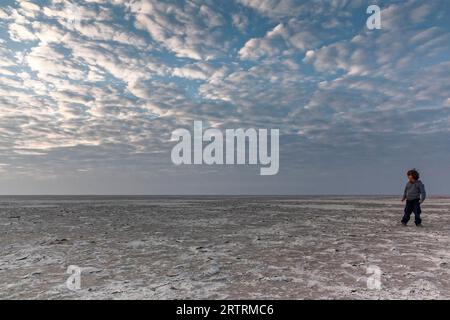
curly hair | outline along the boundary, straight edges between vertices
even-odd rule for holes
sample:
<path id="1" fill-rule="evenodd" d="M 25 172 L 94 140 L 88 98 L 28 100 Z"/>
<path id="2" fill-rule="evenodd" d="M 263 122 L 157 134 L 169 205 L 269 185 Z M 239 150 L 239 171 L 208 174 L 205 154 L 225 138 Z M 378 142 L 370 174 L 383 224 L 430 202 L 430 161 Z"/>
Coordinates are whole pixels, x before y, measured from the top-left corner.
<path id="1" fill-rule="evenodd" d="M 415 180 L 419 180 L 420 176 L 419 172 L 415 169 L 411 169 L 413 170 L 409 170 L 407 173 L 407 176 L 412 176 Z"/>

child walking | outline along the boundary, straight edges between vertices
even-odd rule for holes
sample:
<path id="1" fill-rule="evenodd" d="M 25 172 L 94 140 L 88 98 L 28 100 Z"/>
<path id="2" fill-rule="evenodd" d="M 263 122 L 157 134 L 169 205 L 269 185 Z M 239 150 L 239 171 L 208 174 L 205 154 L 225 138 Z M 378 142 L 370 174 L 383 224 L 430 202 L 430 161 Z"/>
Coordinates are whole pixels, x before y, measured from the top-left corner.
<path id="1" fill-rule="evenodd" d="M 402 202 L 406 200 L 406 204 L 402 221 L 401 221 L 404 226 L 406 226 L 410 219 L 411 214 L 414 212 L 415 218 L 415 223 L 417 227 L 422 227 L 421 212 L 421 205 L 424 201 L 426 197 L 426 193 L 424 184 L 420 180 L 420 173 L 414 169 L 407 172 L 408 181 L 405 188 L 403 197 Z"/>

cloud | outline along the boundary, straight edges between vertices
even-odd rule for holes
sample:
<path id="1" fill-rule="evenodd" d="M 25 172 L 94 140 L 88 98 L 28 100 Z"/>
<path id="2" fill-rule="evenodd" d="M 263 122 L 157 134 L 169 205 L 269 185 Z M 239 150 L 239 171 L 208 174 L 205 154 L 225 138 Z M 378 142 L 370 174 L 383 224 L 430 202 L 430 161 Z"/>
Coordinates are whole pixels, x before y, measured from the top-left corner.
<path id="1" fill-rule="evenodd" d="M 215 67 L 209 64 L 200 62 L 200 63 L 189 64 L 184 66 L 180 68 L 175 68 L 172 74 L 175 76 L 193 80 L 204 80 L 208 79 L 217 71 Z"/>
<path id="2" fill-rule="evenodd" d="M 444 148 L 433 148 L 442 144 L 442 137 L 447 137 L 449 120 L 450 29 L 447 22 L 449 11 L 445 2 L 395 1 L 382 2 L 382 30 L 370 31 L 365 28 L 366 1 L 329 1 L 315 0 L 300 2 L 291 0 L 263 1 L 244 0 L 224 2 L 200 1 L 131 1 L 113 0 L 66 1 L 53 0 L 39 3 L 23 1 L 11 2 L 0 9 L 0 116 L 0 160 L 3 176 L 8 171 L 23 174 L 60 175 L 66 169 L 71 172 L 87 168 L 93 177 L 102 170 L 133 172 L 152 172 L 178 175 L 167 157 L 172 129 L 190 127 L 195 119 L 219 128 L 242 127 L 280 128 L 283 168 L 296 168 L 301 164 L 315 173 L 336 166 L 355 161 L 392 161 L 402 158 L 412 139 L 429 154 L 444 159 L 449 155 Z"/>
<path id="3" fill-rule="evenodd" d="M 25 41 L 30 41 L 37 40 L 37 38 L 33 33 L 28 26 L 23 25 L 16 23 L 14 23 L 9 25 L 9 30 L 10 38 L 14 41 L 18 42 Z"/>
<path id="4" fill-rule="evenodd" d="M 313 30 L 308 30 L 300 24 L 291 22 L 286 25 L 279 24 L 271 30 L 262 38 L 254 38 L 249 40 L 239 52 L 240 58 L 245 59 L 256 60 L 264 57 L 269 58 L 277 56 L 284 56 L 295 55 L 299 53 L 311 50 L 315 48 L 319 45 L 320 41 L 314 34 Z"/>
<path id="5" fill-rule="evenodd" d="M 135 24 L 137 28 L 147 31 L 155 41 L 179 57 L 184 57 L 196 60 L 207 60 L 219 57 L 224 55 L 227 49 L 226 35 L 221 31 L 221 27 L 225 24 L 225 17 L 211 6 L 200 1 L 181 2 L 175 1 L 164 2 L 156 1 L 135 1 L 128 7 L 135 20 Z"/>

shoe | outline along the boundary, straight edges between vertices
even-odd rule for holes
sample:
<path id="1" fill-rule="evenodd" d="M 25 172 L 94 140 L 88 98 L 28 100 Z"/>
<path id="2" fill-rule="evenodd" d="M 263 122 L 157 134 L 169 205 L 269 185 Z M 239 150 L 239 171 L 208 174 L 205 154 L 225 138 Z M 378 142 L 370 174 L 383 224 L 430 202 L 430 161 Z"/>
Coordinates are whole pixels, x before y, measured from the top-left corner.
<path id="1" fill-rule="evenodd" d="M 422 228 L 423 227 L 422 224 L 416 224 L 416 227 Z"/>
<path id="2" fill-rule="evenodd" d="M 407 225 L 407 223 L 403 222 L 401 222 L 402 225 L 406 227 Z"/>

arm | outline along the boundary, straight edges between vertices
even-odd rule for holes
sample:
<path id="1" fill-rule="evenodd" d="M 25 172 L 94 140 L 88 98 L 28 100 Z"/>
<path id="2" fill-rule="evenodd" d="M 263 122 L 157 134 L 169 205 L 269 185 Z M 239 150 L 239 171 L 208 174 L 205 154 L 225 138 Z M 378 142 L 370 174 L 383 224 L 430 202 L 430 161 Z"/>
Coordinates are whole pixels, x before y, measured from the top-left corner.
<path id="1" fill-rule="evenodd" d="M 419 187 L 420 189 L 420 195 L 421 199 L 420 201 L 422 204 L 425 200 L 427 195 L 426 196 L 426 192 L 425 187 L 423 183 L 421 183 Z"/>
<path id="2" fill-rule="evenodd" d="M 407 190 L 406 185 L 405 187 L 402 200 L 401 199 L 402 202 L 406 200 L 407 196 Z"/>

